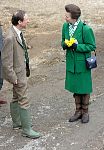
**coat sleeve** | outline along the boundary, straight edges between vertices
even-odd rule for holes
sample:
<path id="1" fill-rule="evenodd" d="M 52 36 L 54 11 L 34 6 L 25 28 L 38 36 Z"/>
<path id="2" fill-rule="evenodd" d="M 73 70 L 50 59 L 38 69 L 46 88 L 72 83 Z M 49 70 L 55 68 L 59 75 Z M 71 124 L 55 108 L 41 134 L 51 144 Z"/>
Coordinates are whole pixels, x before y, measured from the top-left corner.
<path id="1" fill-rule="evenodd" d="M 14 84 L 17 79 L 17 77 L 15 71 L 13 69 L 13 41 L 12 37 L 7 37 L 6 39 L 5 37 L 4 43 L 4 47 L 2 53 L 2 57 L 3 71 L 3 75 L 6 80 L 11 83 Z"/>
<path id="2" fill-rule="evenodd" d="M 81 44 L 79 43 L 77 47 L 76 51 L 81 52 L 90 52 L 95 50 L 96 49 L 96 45 L 95 38 L 92 28 L 86 25 L 84 25 L 83 28 L 82 35 L 83 33 L 82 38 L 82 43 Z"/>

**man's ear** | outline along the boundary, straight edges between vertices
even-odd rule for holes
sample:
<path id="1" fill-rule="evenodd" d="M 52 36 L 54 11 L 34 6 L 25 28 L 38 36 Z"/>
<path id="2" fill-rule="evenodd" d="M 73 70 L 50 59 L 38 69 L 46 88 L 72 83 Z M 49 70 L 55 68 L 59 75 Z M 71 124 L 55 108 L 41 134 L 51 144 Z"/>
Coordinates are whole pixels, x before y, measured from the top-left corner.
<path id="1" fill-rule="evenodd" d="M 21 21 L 19 19 L 18 24 L 21 24 Z"/>

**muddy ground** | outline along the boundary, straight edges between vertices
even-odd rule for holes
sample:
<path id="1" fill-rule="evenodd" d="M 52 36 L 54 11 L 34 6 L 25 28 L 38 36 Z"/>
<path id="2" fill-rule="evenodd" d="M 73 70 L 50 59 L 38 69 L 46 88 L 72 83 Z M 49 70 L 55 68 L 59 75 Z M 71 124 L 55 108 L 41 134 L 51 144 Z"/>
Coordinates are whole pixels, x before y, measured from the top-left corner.
<path id="1" fill-rule="evenodd" d="M 72 94 L 64 90 L 65 68 L 65 53 L 62 49 L 60 45 L 61 39 L 61 29 L 64 19 L 64 10 L 62 6 L 69 1 L 61 1 L 53 0 L 53 4 L 46 0 L 42 1 L 37 1 L 36 5 L 33 6 L 32 4 L 35 4 L 36 0 L 30 5 L 30 0 L 22 0 L 23 5 L 25 3 L 24 7 L 28 12 L 31 19 L 30 24 L 27 29 L 25 35 L 27 39 L 28 43 L 31 47 L 29 53 L 30 57 L 30 61 L 31 75 L 28 80 L 28 89 L 29 98 L 31 102 L 31 106 L 30 111 L 32 116 L 33 128 L 34 129 L 42 134 L 41 138 L 36 140 L 32 140 L 21 136 L 21 130 L 15 131 L 12 130 L 12 121 L 10 115 L 10 110 L 9 106 L 12 96 L 12 85 L 11 85 L 5 81 L 3 88 L 0 94 L 1 98 L 5 99 L 9 102 L 7 104 L 0 107 L 0 150 L 103 150 L 104 148 L 104 82 L 104 53 L 103 49 L 104 45 L 104 14 L 103 10 L 104 8 L 104 4 L 103 0 L 99 0 L 99 2 L 89 0 L 86 4 L 86 0 L 73 1 L 82 6 L 83 11 L 84 15 L 82 15 L 83 20 L 87 20 L 88 24 L 89 24 L 93 27 L 96 38 L 97 46 L 97 55 L 98 67 L 92 71 L 93 83 L 93 92 L 91 96 L 89 109 L 90 117 L 90 122 L 85 125 L 81 125 L 80 121 L 73 123 L 68 122 L 69 117 L 73 114 L 75 108 L 73 99 Z M 10 18 L 13 11 L 18 7 L 22 8 L 18 1 L 9 0 L 9 1 L 5 3 L 5 0 L 1 4 L 1 18 L 3 26 L 4 34 L 10 23 Z M 88 10 L 89 6 L 92 8 Z"/>

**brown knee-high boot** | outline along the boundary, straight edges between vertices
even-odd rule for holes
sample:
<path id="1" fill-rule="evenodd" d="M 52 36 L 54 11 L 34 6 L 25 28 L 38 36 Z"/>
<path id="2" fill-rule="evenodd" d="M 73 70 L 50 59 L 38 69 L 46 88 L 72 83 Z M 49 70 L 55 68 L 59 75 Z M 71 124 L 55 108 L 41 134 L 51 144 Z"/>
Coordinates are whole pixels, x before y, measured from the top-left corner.
<path id="1" fill-rule="evenodd" d="M 88 123 L 89 121 L 88 107 L 89 103 L 90 95 L 88 94 L 83 94 L 82 99 L 82 121 L 81 119 L 82 123 Z"/>
<path id="2" fill-rule="evenodd" d="M 81 98 L 80 94 L 74 94 L 73 96 L 75 99 L 76 110 L 74 115 L 69 119 L 69 122 L 73 122 L 76 121 L 81 118 L 82 113 L 81 110 Z"/>

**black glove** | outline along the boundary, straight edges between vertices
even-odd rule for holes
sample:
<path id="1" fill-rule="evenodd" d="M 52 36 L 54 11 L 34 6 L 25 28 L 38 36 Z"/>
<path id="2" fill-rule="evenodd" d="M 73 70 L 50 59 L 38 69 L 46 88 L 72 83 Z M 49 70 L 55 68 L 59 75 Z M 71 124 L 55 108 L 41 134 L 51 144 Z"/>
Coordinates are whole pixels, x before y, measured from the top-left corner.
<path id="1" fill-rule="evenodd" d="M 73 43 L 71 47 L 69 48 L 76 50 L 77 49 L 77 45 L 79 44 Z"/>
<path id="2" fill-rule="evenodd" d="M 63 50 L 65 50 L 69 48 L 66 44 L 67 43 L 64 43 Z"/>

